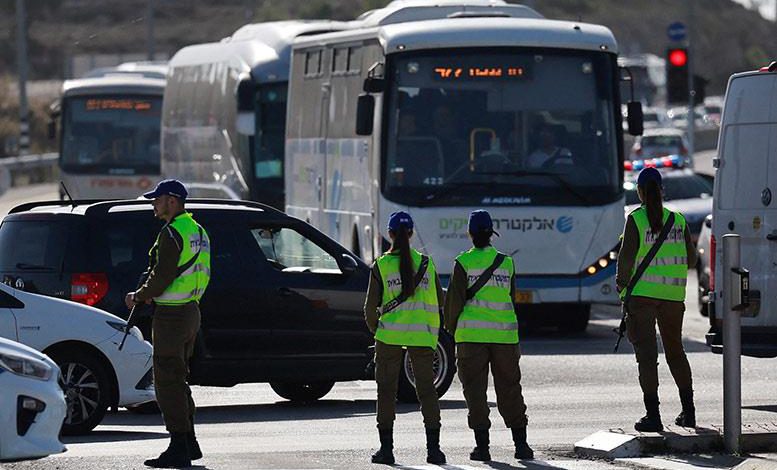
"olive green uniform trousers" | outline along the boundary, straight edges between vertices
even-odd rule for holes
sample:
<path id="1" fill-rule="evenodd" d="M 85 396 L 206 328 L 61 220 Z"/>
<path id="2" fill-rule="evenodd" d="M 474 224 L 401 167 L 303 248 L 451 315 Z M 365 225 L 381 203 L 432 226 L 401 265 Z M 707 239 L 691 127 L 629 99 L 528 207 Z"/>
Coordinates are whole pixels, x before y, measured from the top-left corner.
<path id="1" fill-rule="evenodd" d="M 187 433 L 193 431 L 195 406 L 187 379 L 189 368 L 189 361 L 193 354 L 195 342 L 200 325 L 201 318 L 197 301 L 179 306 L 168 306 L 156 305 L 152 324 L 153 346 L 153 370 L 156 396 L 168 433 Z"/>
<path id="2" fill-rule="evenodd" d="M 627 335 L 634 348 L 638 365 L 640 385 L 644 395 L 654 395 L 658 393 L 658 354 L 656 332 L 656 324 L 658 324 L 666 359 L 672 375 L 679 390 L 692 390 L 692 378 L 691 369 L 682 342 L 682 326 L 685 307 L 683 302 L 661 300 L 644 297 L 632 297 L 629 304 L 629 313 L 627 319 Z"/>
<path id="3" fill-rule="evenodd" d="M 391 345 L 376 341 L 375 358 L 375 377 L 377 384 L 377 426 L 379 430 L 392 430 L 395 418 L 396 402 L 399 378 L 400 373 L 403 366 L 404 350 L 403 346 Z M 420 403 L 425 427 L 431 429 L 440 429 L 441 425 L 440 410 L 437 392 L 434 386 L 433 365 L 434 349 L 427 347 L 410 347 L 406 348 L 409 355 L 415 380 L 416 394 Z"/>
<path id="4" fill-rule="evenodd" d="M 468 426 L 474 430 L 488 430 L 491 425 L 489 417 L 490 411 L 487 400 L 489 365 L 493 375 L 498 410 L 508 428 L 527 427 L 526 407 L 522 393 L 521 380 L 521 373 L 519 365 L 520 351 L 518 344 L 472 343 L 456 343 L 458 375 L 463 387 L 463 391 L 468 409 Z"/>

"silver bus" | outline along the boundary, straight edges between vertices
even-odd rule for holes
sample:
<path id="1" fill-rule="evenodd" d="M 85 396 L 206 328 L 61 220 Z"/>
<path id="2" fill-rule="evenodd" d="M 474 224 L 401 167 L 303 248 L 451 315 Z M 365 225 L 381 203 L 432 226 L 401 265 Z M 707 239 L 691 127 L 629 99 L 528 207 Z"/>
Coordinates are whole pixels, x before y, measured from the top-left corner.
<path id="1" fill-rule="evenodd" d="M 56 136 L 56 125 L 59 120 L 59 164 L 62 180 L 73 198 L 82 199 L 135 197 L 155 184 L 160 175 L 160 126 L 166 69 L 162 63 L 129 63 L 92 72 L 86 78 L 64 81 L 60 99 L 54 106 L 50 131 L 52 137 Z"/>
<path id="2" fill-rule="evenodd" d="M 195 196 L 251 199 L 283 209 L 283 161 L 289 60 L 291 43 L 296 37 L 343 29 L 344 23 L 311 20 L 272 22 L 246 25 L 220 42 L 192 45 L 179 50 L 171 60 L 164 100 L 162 127 L 162 171 L 164 176 L 177 178 L 186 182 Z"/>

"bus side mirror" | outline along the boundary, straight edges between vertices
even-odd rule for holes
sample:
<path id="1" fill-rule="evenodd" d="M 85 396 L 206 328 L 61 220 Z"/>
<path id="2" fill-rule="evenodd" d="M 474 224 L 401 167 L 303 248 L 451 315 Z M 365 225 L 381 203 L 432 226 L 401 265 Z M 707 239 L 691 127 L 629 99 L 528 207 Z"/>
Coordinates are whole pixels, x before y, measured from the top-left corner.
<path id="1" fill-rule="evenodd" d="M 363 83 L 363 91 L 370 93 L 380 93 L 385 91 L 385 79 L 381 78 L 371 77 L 367 77 Z"/>
<path id="2" fill-rule="evenodd" d="M 641 102 L 635 101 L 630 101 L 627 105 L 627 115 L 628 131 L 631 136 L 638 136 L 643 134 L 644 128 L 643 111 Z"/>
<path id="3" fill-rule="evenodd" d="M 256 88 L 254 82 L 248 79 L 239 82 L 237 90 L 237 103 L 238 111 L 241 112 L 254 111 L 256 95 Z"/>
<path id="4" fill-rule="evenodd" d="M 56 124 L 56 120 L 52 119 L 48 121 L 47 128 L 48 137 L 51 141 L 56 139 L 56 131 L 57 133 Z"/>
<path id="5" fill-rule="evenodd" d="M 372 95 L 365 93 L 359 95 L 357 102 L 356 125 L 356 134 L 362 136 L 367 136 L 372 134 L 373 130 L 375 99 Z"/>

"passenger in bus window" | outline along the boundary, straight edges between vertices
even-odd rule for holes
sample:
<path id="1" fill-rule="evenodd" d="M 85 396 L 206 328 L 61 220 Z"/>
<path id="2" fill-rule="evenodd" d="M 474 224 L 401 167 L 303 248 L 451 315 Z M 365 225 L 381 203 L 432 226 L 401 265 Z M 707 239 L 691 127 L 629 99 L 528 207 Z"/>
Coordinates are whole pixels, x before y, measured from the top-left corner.
<path id="1" fill-rule="evenodd" d="M 553 125 L 546 123 L 542 123 L 537 132 L 539 139 L 539 147 L 532 152 L 528 157 L 527 162 L 527 167 L 532 168 L 540 168 L 547 169 L 559 164 L 572 164 L 572 155 L 569 149 L 562 147 L 557 144 L 557 136 Z"/>

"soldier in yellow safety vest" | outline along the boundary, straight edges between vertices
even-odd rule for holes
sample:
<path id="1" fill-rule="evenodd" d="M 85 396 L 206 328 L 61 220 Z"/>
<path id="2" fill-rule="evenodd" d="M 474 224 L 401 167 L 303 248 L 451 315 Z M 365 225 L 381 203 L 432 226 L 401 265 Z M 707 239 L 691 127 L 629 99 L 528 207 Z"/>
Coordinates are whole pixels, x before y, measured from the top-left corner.
<path id="1" fill-rule="evenodd" d="M 520 355 L 517 317 L 513 301 L 515 269 L 512 258 L 497 251 L 491 244 L 491 236 L 496 234 L 490 214 L 482 209 L 470 214 L 468 231 L 474 247 L 460 254 L 456 259 L 446 298 L 444 313 L 445 327 L 455 337 L 458 372 L 468 409 L 468 423 L 475 435 L 476 445 L 469 458 L 478 461 L 490 461 L 489 440 L 489 407 L 487 401 L 488 372 L 490 364 L 494 380 L 498 409 L 507 427 L 511 429 L 517 459 L 533 459 L 533 451 L 527 443 L 527 417 L 521 386 Z"/>
<path id="2" fill-rule="evenodd" d="M 410 239 L 413 233 L 413 221 L 409 214 L 400 211 L 391 214 L 388 224 L 388 233 L 392 243 L 390 251 L 381 256 L 373 265 L 364 309 L 367 326 L 375 334 L 375 376 L 377 384 L 377 424 L 381 447 L 372 457 L 372 463 L 391 464 L 395 462 L 393 451 L 393 427 L 399 375 L 406 349 L 412 363 L 416 392 L 420 403 L 426 430 L 428 463 L 441 464 L 446 462 L 445 454 L 440 450 L 440 409 L 433 376 L 433 359 L 438 340 L 442 291 L 433 260 L 410 247 Z"/>
<path id="3" fill-rule="evenodd" d="M 659 409 L 657 364 L 658 360 L 657 341 L 655 328 L 657 322 L 661 334 L 666 360 L 679 391 L 682 407 L 682 411 L 675 421 L 678 426 L 695 427 L 696 422 L 691 369 L 682 344 L 682 326 L 688 269 L 696 265 L 696 252 L 684 217 L 675 211 L 673 225 L 667 228 L 666 237 L 651 260 L 649 254 L 655 243 L 660 237 L 672 212 L 663 207 L 662 180 L 660 172 L 653 168 L 648 168 L 639 173 L 637 184 L 638 194 L 643 205 L 630 213 L 626 222 L 617 263 L 616 285 L 622 299 L 627 295 L 627 286 L 633 283 L 627 307 L 626 325 L 628 338 L 633 344 L 638 364 L 639 377 L 646 413 L 634 426 L 636 430 L 643 432 L 658 432 L 663 430 Z M 644 270 L 640 276 L 632 279 L 646 257 Z"/>
<path id="4" fill-rule="evenodd" d="M 144 465 L 157 468 L 186 467 L 203 456 L 194 433 L 195 406 L 187 380 L 189 362 L 194 350 L 195 341 L 200 324 L 199 302 L 210 280 L 210 243 L 207 233 L 183 207 L 188 193 L 183 184 L 176 180 L 165 180 L 160 182 L 154 190 L 143 195 L 146 199 L 153 199 L 154 216 L 166 222 L 150 252 L 150 276 L 138 290 L 127 294 L 125 301 L 129 309 L 139 303 L 154 303 L 154 315 L 152 324 L 153 350 L 153 368 L 156 398 L 171 439 L 169 447 L 158 458 L 146 460 Z"/>

